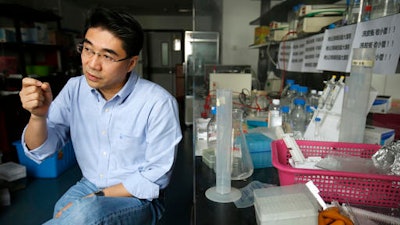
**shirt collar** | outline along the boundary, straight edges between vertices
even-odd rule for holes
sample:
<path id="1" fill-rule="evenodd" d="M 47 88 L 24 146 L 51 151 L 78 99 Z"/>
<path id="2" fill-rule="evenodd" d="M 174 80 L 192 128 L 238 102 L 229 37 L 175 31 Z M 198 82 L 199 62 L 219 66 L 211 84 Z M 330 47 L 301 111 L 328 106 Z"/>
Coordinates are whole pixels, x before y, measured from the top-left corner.
<path id="1" fill-rule="evenodd" d="M 117 99 L 117 104 L 122 104 L 125 99 L 132 93 L 139 78 L 139 76 L 133 71 L 127 76 L 129 76 L 128 80 L 123 87 L 110 101 Z M 96 89 L 92 88 L 91 87 L 91 92 L 99 99 L 101 95 Z"/>

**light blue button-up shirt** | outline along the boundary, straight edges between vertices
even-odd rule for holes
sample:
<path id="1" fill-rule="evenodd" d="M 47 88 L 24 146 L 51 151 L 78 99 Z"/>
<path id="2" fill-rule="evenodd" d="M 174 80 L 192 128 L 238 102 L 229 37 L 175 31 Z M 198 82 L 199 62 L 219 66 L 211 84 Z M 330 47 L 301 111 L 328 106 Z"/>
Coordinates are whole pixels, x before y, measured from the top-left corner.
<path id="1" fill-rule="evenodd" d="M 172 168 L 176 154 L 177 146 L 182 137 L 179 120 L 179 114 L 176 99 L 169 93 L 158 85 L 141 78 L 136 73 L 132 72 L 125 86 L 110 100 L 106 101 L 97 90 L 92 88 L 88 85 L 84 76 L 71 78 L 52 103 L 49 110 L 47 122 L 48 128 L 48 138 L 41 146 L 31 151 L 27 149 L 23 139 L 25 131 L 22 135 L 22 144 L 28 157 L 39 162 L 52 154 L 66 143 L 72 141 L 78 163 L 82 171 L 83 176 L 100 188 L 104 188 L 121 183 L 134 196 L 144 199 L 158 198 L 159 190 L 165 188 L 169 182 Z"/>

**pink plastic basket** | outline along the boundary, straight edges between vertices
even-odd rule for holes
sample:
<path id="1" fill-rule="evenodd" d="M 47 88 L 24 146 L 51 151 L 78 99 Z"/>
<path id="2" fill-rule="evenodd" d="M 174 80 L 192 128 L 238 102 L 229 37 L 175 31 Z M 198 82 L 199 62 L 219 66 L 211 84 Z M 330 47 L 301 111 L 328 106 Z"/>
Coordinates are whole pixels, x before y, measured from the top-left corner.
<path id="1" fill-rule="evenodd" d="M 278 169 L 280 185 L 289 185 L 299 183 L 305 183 L 312 180 L 319 189 L 321 197 L 327 202 L 331 202 L 332 200 L 336 200 L 342 203 L 347 203 L 370 206 L 374 206 L 396 208 L 400 207 L 400 176 L 359 173 L 310 169 L 300 169 L 294 168 L 287 162 L 291 156 L 284 141 L 282 140 L 276 140 L 272 142 L 272 165 Z M 297 143 L 305 157 L 314 156 L 319 156 L 324 157 L 329 154 L 339 154 L 370 158 L 380 147 L 379 145 L 351 143 L 311 141 L 298 140 Z"/>

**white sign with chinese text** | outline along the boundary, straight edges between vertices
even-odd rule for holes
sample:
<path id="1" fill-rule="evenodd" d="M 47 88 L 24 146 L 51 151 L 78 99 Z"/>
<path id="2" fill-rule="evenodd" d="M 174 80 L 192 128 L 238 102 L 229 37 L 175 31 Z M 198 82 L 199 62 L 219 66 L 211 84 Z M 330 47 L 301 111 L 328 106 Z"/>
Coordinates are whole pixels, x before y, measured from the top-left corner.
<path id="1" fill-rule="evenodd" d="M 374 73 L 381 74 L 394 74 L 399 60 L 400 48 L 400 14 L 396 14 L 394 15 L 388 16 L 365 22 L 359 23 L 356 28 L 355 37 L 352 45 L 354 49 L 355 48 L 376 48 L 375 57 L 375 64 L 373 70 Z M 351 66 L 350 59 L 346 71 L 350 73 Z"/>
<path id="2" fill-rule="evenodd" d="M 302 72 L 311 72 L 316 73 L 321 72 L 323 71 L 317 70 L 317 66 L 320 53 L 323 41 L 323 33 L 320 34 L 314 35 L 307 38 L 305 40 L 304 57 L 302 69 Z"/>
<path id="3" fill-rule="evenodd" d="M 292 45 L 292 49 L 289 63 L 288 68 L 287 70 L 290 71 L 297 72 L 301 72 L 304 61 L 304 55 L 305 43 L 305 39 L 301 39 L 293 41 Z"/>
<path id="4" fill-rule="evenodd" d="M 352 25 L 341 27 L 334 29 L 326 30 L 324 34 L 324 38 L 319 59 L 318 62 L 317 69 L 320 70 L 334 71 L 345 72 L 348 64 L 349 58 L 352 48 L 356 24 Z"/>
<path id="5" fill-rule="evenodd" d="M 287 42 L 288 41 L 282 41 L 284 42 L 280 42 L 278 54 L 278 69 L 282 70 L 287 71 L 288 65 L 289 65 L 292 48 L 292 43 L 291 41 Z"/>

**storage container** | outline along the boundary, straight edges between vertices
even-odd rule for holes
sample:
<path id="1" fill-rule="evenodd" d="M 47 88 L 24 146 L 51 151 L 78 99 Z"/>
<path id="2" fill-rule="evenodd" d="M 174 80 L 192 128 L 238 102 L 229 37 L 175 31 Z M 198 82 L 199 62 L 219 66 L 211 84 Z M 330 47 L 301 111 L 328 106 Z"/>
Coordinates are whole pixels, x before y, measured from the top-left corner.
<path id="1" fill-rule="evenodd" d="M 271 149 L 271 145 L 272 139 L 266 136 L 261 133 L 248 133 L 245 135 L 246 139 L 252 161 L 255 169 L 260 168 L 272 167 Z"/>
<path id="2" fill-rule="evenodd" d="M 38 164 L 26 156 L 22 146 L 21 141 L 16 141 L 12 143 L 16 148 L 18 157 L 21 165 L 26 166 L 28 176 L 39 178 L 55 178 L 72 166 L 76 164 L 76 160 L 73 147 L 72 148 L 72 143 L 68 142 L 64 147 L 60 149 L 54 154 L 48 158 L 44 160 L 41 164 Z"/>
<path id="3" fill-rule="evenodd" d="M 399 207 L 400 201 L 400 176 L 348 172 L 293 168 L 288 162 L 291 156 L 287 147 L 284 141 L 281 139 L 272 142 L 272 163 L 278 170 L 280 185 L 289 185 L 299 183 L 306 183 L 311 179 L 320 191 L 320 195 L 326 202 L 330 202 L 334 200 L 344 203 L 372 206 L 395 208 Z M 331 142 L 296 140 L 298 145 L 305 157 L 314 156 L 324 157 L 333 153 L 337 154 L 361 157 L 362 158 L 371 158 L 374 153 L 381 148 L 379 145 L 354 143 Z"/>

